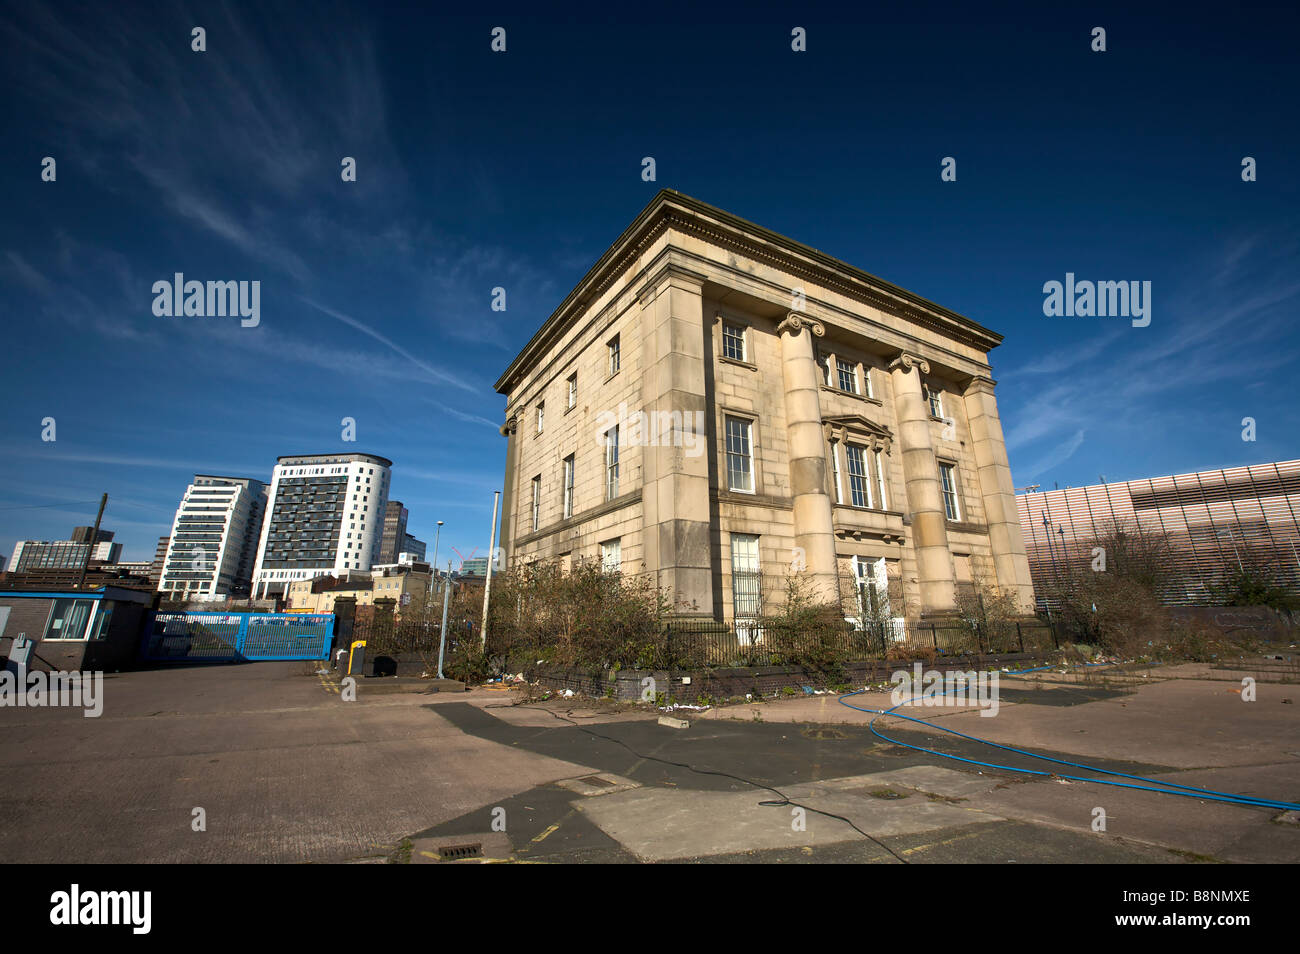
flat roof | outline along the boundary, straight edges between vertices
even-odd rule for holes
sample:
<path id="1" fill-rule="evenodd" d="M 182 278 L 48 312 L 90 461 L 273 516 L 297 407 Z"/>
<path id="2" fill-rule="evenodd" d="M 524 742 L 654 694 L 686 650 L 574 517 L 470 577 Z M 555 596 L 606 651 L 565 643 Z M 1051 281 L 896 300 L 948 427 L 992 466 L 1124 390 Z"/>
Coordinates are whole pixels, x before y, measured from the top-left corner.
<path id="1" fill-rule="evenodd" d="M 277 457 L 277 463 L 296 462 L 321 461 L 328 459 L 362 460 L 373 461 L 388 467 L 393 465 L 392 461 L 382 456 L 356 452 L 338 452 L 334 453 L 291 455 L 284 455 Z"/>
<path id="2" fill-rule="evenodd" d="M 145 604 L 151 603 L 153 594 L 151 591 L 111 586 L 101 586 L 91 589 L 61 590 L 0 590 L 0 598 L 68 598 L 125 600 L 129 597 L 129 601 Z"/>

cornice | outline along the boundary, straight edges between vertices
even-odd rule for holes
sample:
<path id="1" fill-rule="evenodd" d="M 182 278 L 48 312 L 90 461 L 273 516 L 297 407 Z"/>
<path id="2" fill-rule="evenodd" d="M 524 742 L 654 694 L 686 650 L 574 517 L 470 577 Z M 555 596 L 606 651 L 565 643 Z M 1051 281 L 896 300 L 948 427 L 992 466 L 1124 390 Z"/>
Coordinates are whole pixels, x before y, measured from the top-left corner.
<path id="1" fill-rule="evenodd" d="M 986 353 L 1002 341 L 1002 336 L 961 315 L 812 248 L 698 200 L 670 190 L 663 190 L 647 205 L 623 234 L 613 243 L 530 340 L 496 382 L 495 388 L 500 394 L 569 322 L 606 292 L 648 248 L 668 230 L 695 237 L 713 245 L 768 264 L 792 276 L 803 279 L 899 317 Z"/>
<path id="2" fill-rule="evenodd" d="M 833 518 L 833 534 L 841 540 L 851 539 L 859 542 L 865 539 L 879 539 L 882 543 L 902 545 L 906 542 L 906 535 L 902 532 L 889 529 L 875 528 L 842 522 Z M 883 512 L 892 515 L 898 515 L 893 512 Z"/>
<path id="3" fill-rule="evenodd" d="M 970 394 L 978 392 L 986 393 L 991 395 L 995 394 L 995 386 L 996 382 L 989 378 L 973 377 L 964 390 L 964 394 Z"/>
<path id="4" fill-rule="evenodd" d="M 666 282 L 674 279 L 684 281 L 698 291 L 706 280 L 706 276 L 669 259 L 665 259 L 659 265 L 656 270 L 645 278 L 635 294 L 639 304 L 646 305 Z M 602 287 L 597 293 L 597 297 L 605 291 Z"/>
<path id="5" fill-rule="evenodd" d="M 642 500 L 642 490 L 638 488 L 616 498 L 535 531 L 531 531 L 514 539 L 513 546 L 518 547 L 567 531 L 582 527 L 597 518 L 638 503 Z"/>

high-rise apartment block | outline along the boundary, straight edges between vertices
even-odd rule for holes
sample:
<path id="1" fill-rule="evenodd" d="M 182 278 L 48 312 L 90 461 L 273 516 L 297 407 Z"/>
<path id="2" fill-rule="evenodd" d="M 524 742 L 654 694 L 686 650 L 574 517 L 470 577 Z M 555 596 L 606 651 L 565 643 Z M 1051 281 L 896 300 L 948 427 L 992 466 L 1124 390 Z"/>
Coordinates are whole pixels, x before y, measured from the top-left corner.
<path id="1" fill-rule="evenodd" d="M 159 591 L 174 599 L 207 600 L 228 597 L 244 597 L 249 594 L 253 565 L 266 507 L 267 488 L 264 482 L 249 478 L 197 474 L 187 489 L 175 516 L 158 585 Z"/>
<path id="2" fill-rule="evenodd" d="M 258 598 L 283 594 L 288 583 L 329 573 L 337 576 L 353 570 L 367 570 L 380 560 L 392 462 L 384 457 L 357 453 L 281 456 L 273 472 L 267 514 L 263 527 L 253 577 L 253 595 Z"/>

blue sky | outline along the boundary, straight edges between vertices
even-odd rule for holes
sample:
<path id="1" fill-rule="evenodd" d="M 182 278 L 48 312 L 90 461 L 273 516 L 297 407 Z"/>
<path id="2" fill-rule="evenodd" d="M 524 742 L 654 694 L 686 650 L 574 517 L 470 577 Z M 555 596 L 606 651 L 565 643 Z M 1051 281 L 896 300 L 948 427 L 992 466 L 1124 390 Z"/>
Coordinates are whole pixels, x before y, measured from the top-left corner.
<path id="1" fill-rule="evenodd" d="M 268 477 L 277 455 L 349 449 L 393 458 L 392 494 L 411 508 L 411 532 L 432 544 L 435 520 L 446 520 L 441 554 L 487 549 L 492 496 L 504 472 L 503 400 L 491 387 L 516 351 L 660 187 L 675 188 L 806 243 L 958 311 L 1007 336 L 991 355 L 1015 483 L 1052 487 L 1298 457 L 1294 383 L 1300 348 L 1296 14 L 1281 7 L 1152 15 L 1095 5 L 983 9 L 922 5 L 868 17 L 817 5 L 638 8 L 626 22 L 615 9 L 444 15 L 431 4 L 29 4 L 0 10 L 0 70 L 7 92 L 0 166 L 0 365 L 6 401 L 0 424 L 0 551 L 25 538 L 54 539 L 92 520 L 100 492 L 111 495 L 105 521 L 132 559 L 150 559 L 193 472 Z M 194 279 L 261 281 L 261 325 L 242 329 L 237 318 L 156 318 L 151 285 L 180 271 Z M 1043 316 L 1044 281 L 1078 279 L 1151 281 L 1152 322 Z M 492 27 L 507 28 L 507 53 L 489 50 Z M 792 27 L 807 28 L 808 52 L 790 51 Z M 357 158 L 357 182 L 340 181 L 341 157 Z M 1258 182 L 1241 182 L 1241 157 L 1257 159 Z M 1107 53 L 1090 51 L 1092 27 L 1107 28 Z M 957 158 L 957 182 L 940 182 L 942 157 Z M 357 419 L 357 443 L 342 443 L 341 418 Z M 57 181 L 41 182 L 42 157 L 57 158 Z M 507 311 L 490 310 L 492 287 L 507 288 Z M 207 29 L 207 52 L 190 50 L 193 26 Z M 656 158 L 657 182 L 641 180 L 644 156 Z M 1240 439 L 1245 416 L 1257 419 L 1257 441 Z M 57 440 L 41 441 L 43 418 L 55 418 Z"/>

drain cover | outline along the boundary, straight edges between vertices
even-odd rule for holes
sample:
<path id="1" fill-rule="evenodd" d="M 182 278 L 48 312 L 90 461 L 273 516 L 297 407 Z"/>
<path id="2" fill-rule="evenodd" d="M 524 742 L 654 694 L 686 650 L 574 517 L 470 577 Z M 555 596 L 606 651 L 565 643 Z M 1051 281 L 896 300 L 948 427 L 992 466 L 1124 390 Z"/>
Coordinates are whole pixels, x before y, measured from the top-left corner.
<path id="1" fill-rule="evenodd" d="M 439 846 L 438 854 L 442 860 L 446 861 L 482 857 L 482 847 L 481 843 L 447 846 Z"/>
<path id="2" fill-rule="evenodd" d="M 584 783 L 599 787 L 614 787 L 615 783 L 608 780 L 597 775 L 592 775 L 581 779 Z"/>

